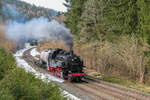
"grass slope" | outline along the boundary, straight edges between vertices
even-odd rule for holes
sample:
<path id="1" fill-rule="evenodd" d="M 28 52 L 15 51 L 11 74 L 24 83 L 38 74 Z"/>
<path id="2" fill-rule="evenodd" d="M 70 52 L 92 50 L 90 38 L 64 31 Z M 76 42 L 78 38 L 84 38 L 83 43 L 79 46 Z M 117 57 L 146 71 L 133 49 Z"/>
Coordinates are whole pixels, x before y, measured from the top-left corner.
<path id="1" fill-rule="evenodd" d="M 0 100 L 67 100 L 61 94 L 59 90 L 59 87 L 54 83 L 53 82 L 45 83 L 35 77 L 32 73 L 28 73 L 24 71 L 24 70 L 17 67 L 16 66 L 15 60 L 12 55 L 7 53 L 4 49 L 0 48 L 0 96 Z"/>

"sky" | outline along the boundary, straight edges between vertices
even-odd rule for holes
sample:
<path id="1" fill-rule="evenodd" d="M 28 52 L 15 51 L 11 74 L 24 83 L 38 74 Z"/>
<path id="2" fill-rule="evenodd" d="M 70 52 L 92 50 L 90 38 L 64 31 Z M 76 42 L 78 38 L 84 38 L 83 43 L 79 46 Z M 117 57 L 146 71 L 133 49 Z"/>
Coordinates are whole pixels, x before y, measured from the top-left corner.
<path id="1" fill-rule="evenodd" d="M 62 4 L 66 1 L 64 0 L 22 0 L 20 1 L 24 1 L 28 3 L 33 4 L 37 6 L 41 6 L 42 7 L 54 9 L 54 10 L 66 12 L 67 10 L 67 8 Z"/>

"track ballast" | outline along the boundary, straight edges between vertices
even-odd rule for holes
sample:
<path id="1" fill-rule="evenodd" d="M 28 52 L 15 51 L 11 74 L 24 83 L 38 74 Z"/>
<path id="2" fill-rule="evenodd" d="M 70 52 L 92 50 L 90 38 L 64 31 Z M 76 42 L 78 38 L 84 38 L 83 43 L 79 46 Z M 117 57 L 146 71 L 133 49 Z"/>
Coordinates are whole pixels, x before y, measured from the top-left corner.
<path id="1" fill-rule="evenodd" d="M 87 79 L 84 81 L 76 83 L 78 82 L 75 82 L 71 83 L 66 81 L 65 83 L 57 83 L 65 89 L 73 93 L 77 96 L 83 100 L 150 100 L 150 96 L 149 94 L 145 94 L 136 90 L 124 87 L 114 84 L 102 81 L 100 81 Z M 41 68 L 36 64 L 35 65 L 36 60 L 30 53 L 33 48 L 30 49 L 24 52 L 23 57 L 23 59 L 27 62 L 36 70 L 37 70 L 42 73 L 47 73 L 52 74 L 46 70 Z M 77 93 L 76 93 L 72 91 L 76 91 Z M 79 92 L 81 93 L 79 95 L 78 91 Z M 80 95 L 81 94 L 83 95 Z"/>

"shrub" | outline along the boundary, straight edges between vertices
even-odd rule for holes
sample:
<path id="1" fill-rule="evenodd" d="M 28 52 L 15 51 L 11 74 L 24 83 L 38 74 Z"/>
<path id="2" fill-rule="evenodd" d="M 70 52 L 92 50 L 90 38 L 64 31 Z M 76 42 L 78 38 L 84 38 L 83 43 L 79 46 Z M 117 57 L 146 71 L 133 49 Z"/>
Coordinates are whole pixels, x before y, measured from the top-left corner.
<path id="1" fill-rule="evenodd" d="M 60 48 L 65 50 L 69 50 L 69 48 L 65 45 L 63 41 L 56 41 L 58 42 L 54 41 L 56 42 L 48 41 L 41 41 L 38 43 L 38 47 L 40 51 L 44 50 L 48 48 L 55 49 L 56 48 Z"/>
<path id="2" fill-rule="evenodd" d="M 7 53 L 4 49 L 0 48 L 0 81 L 8 71 L 16 67 L 16 65 L 14 57 L 10 54 Z"/>
<path id="3" fill-rule="evenodd" d="M 12 95 L 8 88 L 7 88 L 0 90 L 0 96 L 1 94 L 0 99 L 1 100 L 15 100 L 14 96 Z"/>
<path id="4" fill-rule="evenodd" d="M 14 96 L 15 100 L 65 100 L 61 94 L 60 94 L 58 86 L 52 82 L 48 83 L 45 83 L 38 79 L 33 75 L 31 73 L 27 73 L 23 70 L 19 68 L 15 68 L 17 69 L 13 69 L 8 75 L 6 75 L 0 83 L 0 95 L 2 95 L 2 97 L 5 97 L 5 93 L 4 95 L 3 92 L 7 91 L 9 92 L 6 92 L 6 95 L 11 94 L 10 96 Z"/>
<path id="5" fill-rule="evenodd" d="M 148 82 L 148 79 L 145 80 L 147 73 L 148 69 L 148 65 L 147 65 L 149 58 L 144 55 L 144 51 L 148 50 L 147 49 L 147 44 L 146 44 L 138 39 L 134 37 L 125 36 L 121 36 L 119 41 L 114 42 L 102 41 L 98 41 L 93 43 L 85 44 L 78 44 L 77 42 L 74 48 L 74 51 L 83 58 L 85 66 L 90 69 L 94 69 L 99 72 L 103 73 L 108 72 L 106 73 L 111 73 L 111 75 L 117 76 L 121 77 L 120 76 L 130 79 L 135 80 L 142 83 L 144 82 Z"/>
<path id="6" fill-rule="evenodd" d="M 32 73 L 28 73 L 26 72 L 22 69 L 16 67 L 16 65 L 14 57 L 13 58 L 12 54 L 7 53 L 4 49 L 0 48 L 0 100 L 65 100 L 61 94 L 60 95 L 59 87 L 55 84 L 53 82 L 47 83 L 45 83 L 35 77 Z"/>

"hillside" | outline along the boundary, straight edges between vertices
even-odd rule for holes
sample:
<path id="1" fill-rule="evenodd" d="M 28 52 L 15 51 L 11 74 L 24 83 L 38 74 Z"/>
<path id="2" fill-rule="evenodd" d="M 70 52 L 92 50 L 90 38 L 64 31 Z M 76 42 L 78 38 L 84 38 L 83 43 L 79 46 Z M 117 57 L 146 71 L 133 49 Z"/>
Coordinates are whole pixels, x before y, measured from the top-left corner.
<path id="1" fill-rule="evenodd" d="M 148 84 L 150 87 L 150 77 L 149 79 L 150 71 L 150 22 L 150 11 L 149 13 L 150 7 L 150 0 L 66 0 L 66 6 L 70 10 L 65 14 L 64 21 L 65 25 L 70 28 L 72 33 L 73 33 L 75 38 L 74 51 L 83 58 L 86 68 L 95 70 L 103 75 L 103 80 L 116 83 L 122 84 L 126 84 L 128 87 L 139 88 L 137 84 L 140 83 Z M 129 81 L 134 81 L 133 85 L 129 84 Z M 145 88 L 142 87 L 141 90 Z"/>
<path id="2" fill-rule="evenodd" d="M 120 92 L 120 88 L 110 88 L 110 85 L 105 87 L 101 83 L 105 81 L 118 84 L 139 90 L 146 93 L 150 93 L 150 30 L 150 2 L 147 0 L 108 0 L 67 0 L 65 5 L 68 9 L 68 12 L 64 13 L 58 13 L 58 15 L 56 10 L 35 6 L 19 0 L 1 0 L 0 3 L 0 96 L 1 94 L 0 100 L 21 100 L 66 100 L 61 93 L 59 87 L 53 83 L 45 83 L 33 76 L 39 71 L 35 71 L 29 68 L 39 67 L 35 64 L 31 62 L 35 62 L 34 59 L 31 59 L 30 52 L 24 52 L 27 48 L 18 51 L 25 43 L 34 40 L 39 40 L 37 43 L 37 49 L 41 51 L 48 48 L 62 48 L 68 50 L 68 46 L 75 54 L 80 56 L 83 62 L 84 66 L 83 72 L 87 75 L 87 78 L 91 78 L 98 81 L 101 81 L 97 88 L 95 83 L 81 84 L 77 85 L 80 89 L 85 91 L 96 98 L 95 94 L 106 95 L 106 98 L 113 97 L 119 98 L 125 96 L 124 99 L 131 95 L 128 90 L 124 93 Z M 16 51 L 18 50 L 16 54 L 15 53 L 16 62 L 11 53 Z M 23 69 L 18 68 L 17 66 L 29 70 L 27 74 Z M 49 20 L 56 19 L 59 23 Z M 42 73 L 37 75 L 44 77 Z M 66 81 L 67 90 L 69 86 Z M 73 90 L 76 86 L 73 84 Z M 79 91 L 75 92 L 81 95 Z M 54 74 L 58 72 L 54 70 Z M 145 99 L 137 99 L 140 100 L 147 100 Z M 69 75 L 71 71 L 68 70 Z M 6 23 L 2 25 L 1 23 Z"/>
<path id="3" fill-rule="evenodd" d="M 21 18 L 21 21 L 28 20 L 32 18 L 37 18 L 43 16 L 49 19 L 49 20 L 57 15 L 57 11 L 54 11 L 56 10 L 40 7 L 38 7 L 34 5 L 29 4 L 25 2 L 18 0 L 2 0 L 1 2 L 0 0 L 1 10 L 0 10 L 2 18 L 6 20 L 9 19 L 13 19 L 13 20 L 17 19 L 17 20 Z M 20 15 L 21 13 L 21 17 Z M 17 16 L 18 15 L 20 16 Z"/>
<path id="4" fill-rule="evenodd" d="M 33 73 L 26 72 L 21 68 L 17 67 L 15 60 L 15 58 L 11 55 L 13 54 L 8 53 L 3 49 L 0 47 L 0 83 L 0 100 L 67 100 L 61 94 L 57 85 L 52 82 L 47 83 L 42 81 L 41 80 L 36 78 L 33 74 Z"/>

